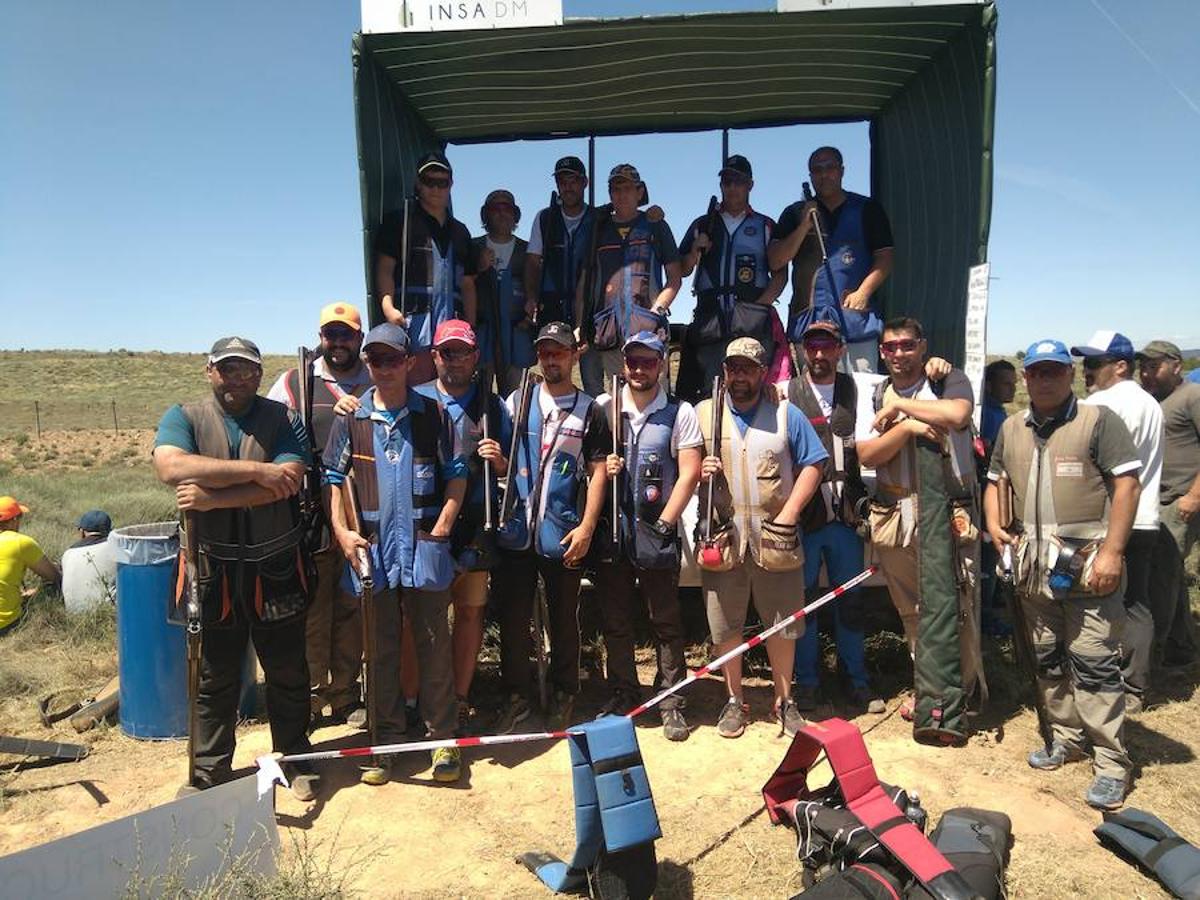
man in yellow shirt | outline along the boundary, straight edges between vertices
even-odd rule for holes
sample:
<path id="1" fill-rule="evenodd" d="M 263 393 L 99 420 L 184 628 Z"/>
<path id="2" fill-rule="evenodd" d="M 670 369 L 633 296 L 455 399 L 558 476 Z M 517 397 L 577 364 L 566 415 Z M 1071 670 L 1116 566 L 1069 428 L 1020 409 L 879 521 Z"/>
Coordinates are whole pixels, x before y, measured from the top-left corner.
<path id="1" fill-rule="evenodd" d="M 22 517 L 29 509 L 10 496 L 2 496 L 0 500 L 0 636 L 17 625 L 23 614 L 22 582 L 27 569 L 31 569 L 46 581 L 56 583 L 62 578 L 59 568 L 47 558 L 35 540 L 19 531 Z"/>

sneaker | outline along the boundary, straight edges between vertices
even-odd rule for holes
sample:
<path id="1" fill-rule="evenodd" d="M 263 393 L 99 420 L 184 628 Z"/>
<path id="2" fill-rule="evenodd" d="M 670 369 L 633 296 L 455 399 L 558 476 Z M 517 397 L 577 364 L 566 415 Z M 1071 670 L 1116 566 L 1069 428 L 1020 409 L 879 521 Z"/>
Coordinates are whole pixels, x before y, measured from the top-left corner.
<path id="1" fill-rule="evenodd" d="M 792 698 L 788 697 L 777 702 L 775 710 L 776 719 L 780 723 L 781 731 L 789 737 L 794 737 L 797 732 L 807 724 Z"/>
<path id="2" fill-rule="evenodd" d="M 800 711 L 807 712 L 815 711 L 818 705 L 817 698 L 817 687 L 814 685 L 793 685 L 791 697 L 795 705 Z"/>
<path id="3" fill-rule="evenodd" d="M 497 720 L 493 724 L 492 730 L 498 734 L 508 734 L 513 732 L 518 724 L 525 721 L 530 716 L 530 707 L 525 697 L 514 692 L 509 697 Z"/>
<path id="4" fill-rule="evenodd" d="M 434 750 L 432 755 L 433 769 L 433 777 L 436 782 L 443 783 L 453 783 L 459 780 L 461 773 L 461 751 L 457 748 L 449 747 L 444 747 Z"/>
<path id="5" fill-rule="evenodd" d="M 321 776 L 307 765 L 293 767 L 289 777 L 290 788 L 294 797 L 303 802 L 314 800 L 321 787 Z"/>
<path id="6" fill-rule="evenodd" d="M 1075 747 L 1070 747 L 1056 740 L 1049 751 L 1043 746 L 1036 749 L 1029 754 L 1028 762 L 1031 767 L 1045 771 L 1053 771 L 1068 763 L 1082 760 L 1088 757 L 1083 751 Z"/>
<path id="7" fill-rule="evenodd" d="M 1142 712 L 1144 708 L 1143 696 L 1126 691 L 1125 696 L 1125 715 L 1136 715 Z"/>
<path id="8" fill-rule="evenodd" d="M 664 736 L 669 740 L 678 742 L 685 741 L 689 737 L 690 731 L 681 710 L 676 707 L 660 710 Z"/>
<path id="9" fill-rule="evenodd" d="M 1088 805 L 1099 810 L 1116 810 L 1123 805 L 1126 792 L 1126 785 L 1124 780 L 1103 776 L 1096 776 L 1086 793 L 1085 798 Z"/>
<path id="10" fill-rule="evenodd" d="M 367 729 L 368 719 L 367 712 L 364 706 L 358 706 L 345 717 L 345 723 L 351 727 L 361 731 Z"/>
<path id="11" fill-rule="evenodd" d="M 565 731 L 569 725 L 573 724 L 573 712 L 575 696 L 561 691 L 555 691 L 546 720 L 547 730 L 554 732 Z"/>
<path id="12" fill-rule="evenodd" d="M 850 693 L 851 702 L 855 707 L 865 708 L 868 714 L 882 714 L 886 712 L 886 703 L 868 686 L 853 687 Z"/>
<path id="13" fill-rule="evenodd" d="M 717 725 L 718 732 L 722 737 L 731 738 L 740 737 L 744 732 L 748 721 L 749 711 L 748 705 L 740 702 L 735 698 L 730 698 L 722 710 Z"/>
<path id="14" fill-rule="evenodd" d="M 454 736 L 461 737 L 469 736 L 470 732 L 471 707 L 469 701 L 463 698 L 458 698 L 457 703 L 457 725 Z"/>
<path id="15" fill-rule="evenodd" d="M 385 784 L 389 781 L 393 758 L 392 756 L 383 756 L 381 757 L 373 757 L 370 762 L 360 767 L 360 783 L 375 786 L 380 786 Z"/>

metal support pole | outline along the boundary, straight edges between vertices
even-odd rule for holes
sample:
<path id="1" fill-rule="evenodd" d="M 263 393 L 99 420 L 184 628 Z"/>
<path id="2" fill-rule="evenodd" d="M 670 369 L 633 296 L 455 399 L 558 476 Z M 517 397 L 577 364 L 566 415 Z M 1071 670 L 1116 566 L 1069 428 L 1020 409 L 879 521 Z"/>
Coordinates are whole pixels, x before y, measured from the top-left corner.
<path id="1" fill-rule="evenodd" d="M 725 127 L 722 131 L 722 148 L 720 165 L 723 167 L 729 156 L 729 129 Z"/>
<path id="2" fill-rule="evenodd" d="M 40 440 L 42 436 L 40 420 L 40 408 L 39 403 L 36 399 L 34 402 L 35 420 L 35 431 L 37 439 Z"/>
<path id="3" fill-rule="evenodd" d="M 595 170 L 595 140 L 594 135 L 589 135 L 588 142 L 588 203 L 590 207 L 595 207 L 595 186 L 597 178 Z"/>
<path id="4" fill-rule="evenodd" d="M 111 405 L 112 418 L 114 429 L 114 434 L 119 436 L 119 431 L 116 407 L 115 399 L 110 401 Z"/>

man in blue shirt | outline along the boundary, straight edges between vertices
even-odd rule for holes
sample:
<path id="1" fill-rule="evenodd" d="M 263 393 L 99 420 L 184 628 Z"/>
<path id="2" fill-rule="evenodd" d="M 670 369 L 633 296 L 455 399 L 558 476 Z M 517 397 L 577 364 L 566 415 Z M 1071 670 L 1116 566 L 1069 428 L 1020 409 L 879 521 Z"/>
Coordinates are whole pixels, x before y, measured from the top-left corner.
<path id="1" fill-rule="evenodd" d="M 457 723 L 447 611 L 454 571 L 449 538 L 466 490 L 466 463 L 452 452 L 449 423 L 435 401 L 408 389 L 407 377 L 413 365 L 407 333 L 399 326 L 387 322 L 372 329 L 363 340 L 363 354 L 374 385 L 362 396 L 360 408 L 334 422 L 323 457 L 333 535 L 353 570 L 357 570 L 359 549 L 366 549 L 372 571 L 376 656 L 370 660 L 374 709 L 367 709 L 375 740 L 387 743 L 402 740 L 407 730 L 399 679 L 401 603 L 414 634 L 421 677 L 420 708 L 433 740 L 452 737 Z M 460 777 L 461 757 L 457 748 L 442 748 L 433 753 L 433 778 L 440 782 L 455 782 Z M 361 781 L 375 786 L 387 782 L 394 757 L 384 757 L 363 768 Z M 341 490 L 349 479 L 361 509 L 360 531 L 352 530 Z"/>
<path id="2" fill-rule="evenodd" d="M 984 400 L 981 412 L 981 421 L 980 434 L 985 443 L 985 447 L 989 455 L 1001 426 L 1008 415 L 1004 405 L 1014 401 L 1016 385 L 1016 370 L 1012 363 L 1007 360 L 1001 359 L 989 363 L 984 370 Z"/>
<path id="3" fill-rule="evenodd" d="M 696 411 L 709 452 L 702 464 L 702 510 L 707 507 L 707 490 L 716 490 L 712 527 L 701 522 L 701 534 L 715 534 L 714 545 L 701 551 L 702 582 L 715 655 L 722 655 L 740 644 L 751 598 L 765 626 L 778 623 L 803 605 L 805 582 L 798 524 L 801 513 L 818 488 L 827 454 L 811 424 L 798 407 L 765 394 L 766 351 L 758 341 L 744 336 L 729 343 L 724 362 L 726 393 L 719 445 L 714 446 L 713 399 L 702 401 Z M 801 619 L 765 641 L 775 687 L 775 716 L 783 731 L 792 736 L 805 723 L 791 696 L 795 643 L 806 627 Z M 717 723 L 722 737 L 739 738 L 748 722 L 749 709 L 743 698 L 741 659 L 736 657 L 723 667 L 729 698 Z M 720 562 L 713 558 L 713 548 L 720 554 Z"/>

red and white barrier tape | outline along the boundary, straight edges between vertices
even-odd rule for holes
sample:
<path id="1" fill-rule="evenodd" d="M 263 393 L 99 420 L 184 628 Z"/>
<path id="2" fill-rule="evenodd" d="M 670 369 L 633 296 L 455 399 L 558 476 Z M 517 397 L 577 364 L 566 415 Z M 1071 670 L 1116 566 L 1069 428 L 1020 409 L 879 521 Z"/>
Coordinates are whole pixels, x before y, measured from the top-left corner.
<path id="1" fill-rule="evenodd" d="M 284 762 L 299 762 L 385 755 L 450 748 L 466 748 L 565 739 L 572 731 L 562 731 L 509 734 L 421 741 L 301 753 L 282 756 L 267 755 L 257 761 L 260 768 Z M 768 638 L 854 588 L 874 574 L 878 568 L 872 565 L 843 584 L 833 589 L 786 618 L 756 635 L 713 661 L 691 672 L 686 678 L 664 690 L 654 697 L 625 714 L 629 718 L 635 718 L 699 679 L 720 669 L 722 665 L 764 642 Z"/>

